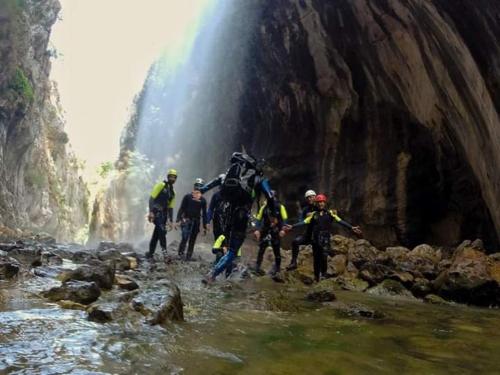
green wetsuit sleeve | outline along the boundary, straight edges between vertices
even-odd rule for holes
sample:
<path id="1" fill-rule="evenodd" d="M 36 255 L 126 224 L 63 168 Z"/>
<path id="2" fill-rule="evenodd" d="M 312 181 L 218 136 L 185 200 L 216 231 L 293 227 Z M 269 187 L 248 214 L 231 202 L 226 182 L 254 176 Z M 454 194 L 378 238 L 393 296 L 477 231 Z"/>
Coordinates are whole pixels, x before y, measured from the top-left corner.
<path id="1" fill-rule="evenodd" d="M 284 205 L 281 204 L 280 207 L 280 213 L 282 221 L 286 224 L 286 223 L 288 219 L 288 214 L 286 209 Z"/>

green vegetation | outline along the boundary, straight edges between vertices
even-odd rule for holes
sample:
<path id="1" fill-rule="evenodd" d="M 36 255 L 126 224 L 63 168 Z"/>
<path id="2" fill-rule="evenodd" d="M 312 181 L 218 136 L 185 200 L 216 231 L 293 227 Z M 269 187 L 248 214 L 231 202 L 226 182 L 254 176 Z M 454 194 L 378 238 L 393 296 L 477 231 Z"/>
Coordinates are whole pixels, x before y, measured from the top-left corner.
<path id="1" fill-rule="evenodd" d="M 32 86 L 22 69 L 17 67 L 14 75 L 9 86 L 11 89 L 15 91 L 24 98 L 27 102 L 32 102 L 34 98 L 34 91 Z"/>
<path id="2" fill-rule="evenodd" d="M 100 165 L 97 170 L 98 175 L 102 178 L 107 178 L 112 171 L 113 171 L 114 167 L 112 162 L 108 161 L 109 162 L 105 162 Z"/>

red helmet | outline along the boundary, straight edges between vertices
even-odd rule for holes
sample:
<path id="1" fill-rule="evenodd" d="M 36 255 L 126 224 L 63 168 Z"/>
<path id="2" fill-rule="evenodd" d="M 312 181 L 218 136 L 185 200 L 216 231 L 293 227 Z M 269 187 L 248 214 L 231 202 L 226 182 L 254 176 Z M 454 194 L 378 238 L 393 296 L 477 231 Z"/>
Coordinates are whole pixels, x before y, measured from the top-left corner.
<path id="1" fill-rule="evenodd" d="M 315 202 L 327 202 L 327 198 L 324 194 L 320 194 L 315 197 Z"/>

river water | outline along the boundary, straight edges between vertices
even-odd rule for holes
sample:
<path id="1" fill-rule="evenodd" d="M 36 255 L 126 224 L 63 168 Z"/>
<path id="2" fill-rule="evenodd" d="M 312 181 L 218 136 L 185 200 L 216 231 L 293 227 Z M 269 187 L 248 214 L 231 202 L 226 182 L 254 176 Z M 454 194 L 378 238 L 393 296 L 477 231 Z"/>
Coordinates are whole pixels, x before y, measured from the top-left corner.
<path id="1" fill-rule="evenodd" d="M 137 319 L 101 324 L 87 321 L 85 312 L 63 309 L 37 296 L 38 292 L 57 282 L 39 278 L 33 278 L 0 284 L 0 373 L 25 374 L 112 374 L 134 373 L 141 374 L 302 374 L 379 374 L 394 373 L 417 374 L 500 374 L 500 311 L 462 306 L 433 305 L 396 297 L 379 297 L 355 292 L 337 291 L 337 305 L 362 306 L 362 310 L 377 311 L 377 318 L 363 317 L 332 305 L 309 302 L 304 299 L 306 287 L 293 284 L 276 283 L 267 277 L 231 283 L 221 281 L 207 289 L 199 281 L 207 266 L 191 263 L 143 270 L 146 277 L 141 283 L 142 288 L 154 288 L 155 273 L 175 280 L 180 287 L 185 307 L 185 322 L 164 326 L 150 326 Z"/>

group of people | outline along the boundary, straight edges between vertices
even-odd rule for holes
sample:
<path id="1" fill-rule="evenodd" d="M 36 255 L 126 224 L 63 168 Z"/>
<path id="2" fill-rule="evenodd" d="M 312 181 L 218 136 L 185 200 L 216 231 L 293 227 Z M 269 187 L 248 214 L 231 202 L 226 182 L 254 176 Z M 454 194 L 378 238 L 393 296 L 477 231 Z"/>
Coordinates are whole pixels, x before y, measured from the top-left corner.
<path id="1" fill-rule="evenodd" d="M 346 227 L 358 236 L 362 235 L 361 229 L 348 223 L 339 217 L 335 210 L 329 208 L 327 197 L 309 190 L 305 193 L 306 204 L 302 207 L 300 221 L 290 226 L 286 208 L 278 199 L 276 191 L 272 190 L 263 170 L 264 162 L 244 153 L 236 152 L 231 155 L 230 165 L 226 172 L 206 184 L 201 178 L 195 180 L 192 192 L 184 196 L 175 221 L 173 213 L 175 202 L 175 194 L 174 185 L 178 176 L 177 171 L 171 168 L 167 173 L 167 179 L 155 185 L 149 200 L 149 221 L 155 225 L 147 257 L 152 258 L 159 240 L 162 251 L 166 256 L 166 237 L 167 229 L 177 229 L 180 224 L 182 237 L 178 250 L 178 255 L 187 261 L 192 260 L 194 246 L 201 227 L 206 235 L 208 225 L 212 223 L 214 238 L 213 252 L 216 256 L 213 268 L 203 280 L 204 283 L 211 283 L 224 271 L 227 277 L 232 271 L 236 259 L 241 256 L 241 247 L 245 239 L 248 226 L 251 219 L 255 227 L 254 234 L 259 244 L 259 248 L 254 270 L 258 274 L 264 274 L 261 268 L 266 249 L 272 246 L 275 262 L 270 274 L 277 274 L 281 268 L 281 240 L 291 229 L 305 227 L 304 233 L 295 237 L 292 243 L 292 259 L 287 271 L 296 269 L 300 245 L 312 245 L 315 281 L 328 277 L 327 268 L 327 258 L 330 253 L 330 238 L 336 224 Z M 218 190 L 212 197 L 208 207 L 203 194 L 218 186 Z M 252 220 L 251 211 L 253 204 L 256 200 L 259 205 L 256 216 Z"/>

